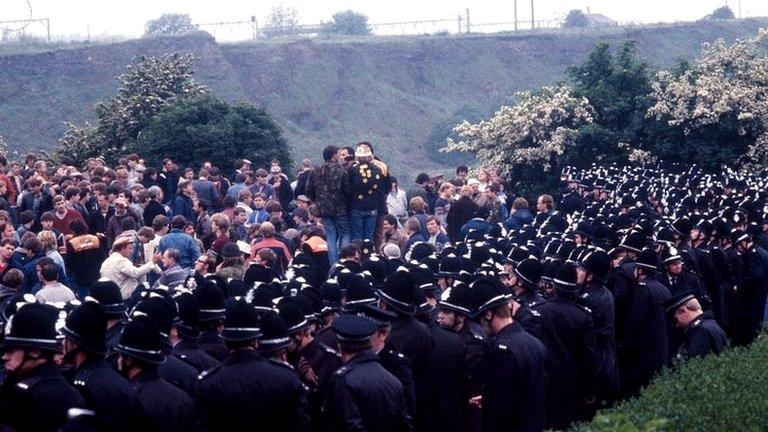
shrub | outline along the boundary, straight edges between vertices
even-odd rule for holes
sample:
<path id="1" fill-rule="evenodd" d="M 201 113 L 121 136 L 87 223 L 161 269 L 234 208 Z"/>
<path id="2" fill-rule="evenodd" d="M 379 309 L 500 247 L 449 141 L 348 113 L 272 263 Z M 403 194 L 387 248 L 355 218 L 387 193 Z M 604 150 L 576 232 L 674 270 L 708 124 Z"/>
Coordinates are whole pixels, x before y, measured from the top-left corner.
<path id="1" fill-rule="evenodd" d="M 720 355 L 686 361 L 663 373 L 637 397 L 598 414 L 593 421 L 571 428 L 575 432 L 625 431 L 630 432 L 675 431 L 760 431 L 768 429 L 768 398 L 764 397 L 768 385 L 768 370 L 765 366 L 765 361 L 768 356 L 768 340 L 762 336 L 751 347 L 730 349 Z"/>

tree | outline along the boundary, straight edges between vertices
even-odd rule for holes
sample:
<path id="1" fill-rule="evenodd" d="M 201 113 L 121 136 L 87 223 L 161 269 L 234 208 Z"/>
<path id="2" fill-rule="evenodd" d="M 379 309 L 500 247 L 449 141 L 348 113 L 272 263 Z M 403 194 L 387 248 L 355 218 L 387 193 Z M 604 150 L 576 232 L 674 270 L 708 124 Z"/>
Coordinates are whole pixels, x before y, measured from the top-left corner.
<path id="1" fill-rule="evenodd" d="M 194 80 L 192 66 L 193 56 L 177 54 L 165 54 L 161 57 L 141 58 L 139 62 L 128 66 L 128 71 L 117 78 L 122 86 L 115 97 L 97 105 L 95 109 L 96 123 L 92 126 L 86 124 L 82 129 L 74 125 L 69 126 L 55 151 L 56 157 L 67 156 L 79 164 L 89 157 L 102 156 L 112 163 L 135 140 L 139 134 L 162 109 L 178 99 L 188 98 L 207 93 L 208 89 Z"/>
<path id="2" fill-rule="evenodd" d="M 142 155 L 152 164 L 158 165 L 164 157 L 171 155 L 177 163 L 187 166 L 199 166 L 206 160 L 212 161 L 225 172 L 233 169 L 237 159 L 247 158 L 253 162 L 255 166 L 268 166 L 270 161 L 274 159 L 279 160 L 286 171 L 290 171 L 291 161 L 289 148 L 279 129 L 269 115 L 262 110 L 246 104 L 230 105 L 210 95 L 180 99 L 164 108 L 143 131 L 130 150 Z"/>
<path id="3" fill-rule="evenodd" d="M 154 36 L 181 35 L 199 31 L 192 23 L 190 16 L 187 14 L 181 14 L 171 13 L 161 15 L 159 18 L 148 21 L 145 25 L 145 36 Z"/>
<path id="4" fill-rule="evenodd" d="M 577 9 L 573 9 L 568 13 L 562 26 L 565 28 L 587 28 L 589 25 L 589 19 L 582 11 Z"/>
<path id="5" fill-rule="evenodd" d="M 360 13 L 350 10 L 337 12 L 334 14 L 331 21 L 322 25 L 322 33 L 326 35 L 353 35 L 355 36 L 372 34 L 368 24 L 368 17 Z"/>
<path id="6" fill-rule="evenodd" d="M 626 163 L 629 152 L 649 146 L 648 126 L 653 122 L 644 116 L 652 103 L 649 97 L 650 89 L 650 75 L 647 64 L 637 59 L 634 41 L 625 41 L 620 46 L 614 55 L 609 44 L 604 42 L 598 43 L 586 61 L 581 65 L 569 68 L 567 73 L 573 85 L 573 96 L 587 99 L 595 111 L 594 122 L 581 127 L 575 145 L 566 151 L 564 159 L 570 165 L 585 167 L 596 161 L 604 163 Z"/>
<path id="7" fill-rule="evenodd" d="M 273 8 L 268 16 L 263 30 L 263 34 L 268 37 L 276 37 L 289 36 L 294 34 L 297 32 L 298 22 L 298 14 L 297 10 L 281 4 Z"/>
<path id="8" fill-rule="evenodd" d="M 768 29 L 761 29 L 756 36 L 736 41 L 730 47 L 722 39 L 704 46 L 701 56 L 690 66 L 679 74 L 666 71 L 659 72 L 652 84 L 651 98 L 654 104 L 646 111 L 649 117 L 665 123 L 672 138 L 657 143 L 654 153 L 661 158 L 696 162 L 706 168 L 713 170 L 725 165 L 743 167 L 764 166 L 768 159 L 768 93 L 768 58 L 765 54 L 765 47 L 768 40 Z"/>
<path id="9" fill-rule="evenodd" d="M 715 20 L 734 19 L 735 15 L 730 7 L 726 5 L 716 9 L 710 14 L 704 17 L 705 20 Z"/>
<path id="10" fill-rule="evenodd" d="M 482 167 L 494 169 L 510 179 L 516 191 L 526 190 L 537 184 L 541 185 L 547 173 L 558 170 L 560 163 L 559 158 L 575 141 L 578 136 L 578 128 L 593 122 L 593 110 L 586 98 L 574 97 L 567 86 L 542 87 L 538 92 L 522 92 L 515 95 L 516 103 L 513 107 L 503 106 L 490 120 L 472 124 L 465 121 L 454 128 L 461 138 L 458 142 L 449 138 L 443 151 L 457 151 L 475 153 Z"/>

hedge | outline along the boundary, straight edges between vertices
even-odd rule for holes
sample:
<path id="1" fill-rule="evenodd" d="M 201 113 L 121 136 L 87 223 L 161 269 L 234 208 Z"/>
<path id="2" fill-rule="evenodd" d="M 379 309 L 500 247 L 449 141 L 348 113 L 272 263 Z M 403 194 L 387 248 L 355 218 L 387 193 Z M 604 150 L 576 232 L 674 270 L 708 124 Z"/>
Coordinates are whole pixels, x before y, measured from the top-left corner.
<path id="1" fill-rule="evenodd" d="M 762 335 L 751 347 L 730 349 L 718 356 L 712 355 L 702 359 L 694 359 L 679 363 L 676 367 L 666 370 L 636 397 L 598 413 L 591 422 L 578 425 L 572 428 L 572 432 L 651 432 L 674 431 L 720 431 L 735 432 L 768 430 L 768 339 Z"/>

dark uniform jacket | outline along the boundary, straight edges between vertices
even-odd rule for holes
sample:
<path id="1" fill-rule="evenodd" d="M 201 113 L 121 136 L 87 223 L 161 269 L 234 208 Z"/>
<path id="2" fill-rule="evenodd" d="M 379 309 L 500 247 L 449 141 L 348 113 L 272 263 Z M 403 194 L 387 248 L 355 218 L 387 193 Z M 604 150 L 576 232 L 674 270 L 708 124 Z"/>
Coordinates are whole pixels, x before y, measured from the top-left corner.
<path id="1" fill-rule="evenodd" d="M 233 352 L 220 366 L 201 374 L 201 399 L 200 408 L 203 415 L 203 425 L 206 430 L 234 431 L 277 430 L 289 432 L 309 430 L 309 423 L 306 392 L 294 370 L 289 365 L 264 359 L 255 350 L 239 350 Z"/>
<path id="2" fill-rule="evenodd" d="M 200 348 L 219 361 L 225 360 L 228 356 L 229 352 L 223 340 L 219 337 L 219 333 L 214 329 L 212 330 L 208 330 L 201 333 L 198 343 Z"/>
<path id="3" fill-rule="evenodd" d="M 0 429 L 6 426 L 12 430 L 41 432 L 56 431 L 66 423 L 68 409 L 75 407 L 86 407 L 85 401 L 78 391 L 67 382 L 57 367 L 51 360 L 37 367 L 29 376 L 22 379 L 14 376 L 6 376 L 0 391 Z"/>
<path id="4" fill-rule="evenodd" d="M 378 354 L 381 365 L 389 372 L 398 379 L 403 387 L 404 398 L 408 415 L 413 418 L 415 410 L 415 392 L 414 383 L 410 360 L 400 353 L 397 350 L 391 342 L 387 341 L 383 349 Z"/>
<path id="5" fill-rule="evenodd" d="M 128 381 L 120 375 L 103 359 L 89 359 L 76 370 L 72 379 L 73 384 L 87 402 L 88 406 L 95 411 L 98 418 L 113 431 L 137 431 L 141 429 L 143 416 L 141 403 L 139 402 L 137 393 Z"/>
<path id="6" fill-rule="evenodd" d="M 650 278 L 637 284 L 631 307 L 631 319 L 626 342 L 620 361 L 620 379 L 622 395 L 626 397 L 634 395 L 654 377 L 669 361 L 669 347 L 667 314 L 663 305 L 671 298 L 669 290 L 655 279 Z"/>
<path id="7" fill-rule="evenodd" d="M 695 319 L 686 327 L 683 342 L 676 357 L 685 359 L 696 357 L 703 357 L 711 353 L 719 354 L 724 350 L 727 345 L 727 338 L 724 332 L 713 318 L 710 313 L 704 313 Z"/>
<path id="8" fill-rule="evenodd" d="M 190 365 L 199 373 L 210 369 L 221 363 L 218 360 L 214 358 L 200 347 L 196 339 L 184 339 L 175 345 L 172 349 L 171 354 L 175 357 Z"/>
<path id="9" fill-rule="evenodd" d="M 768 293 L 768 252 L 757 245 L 740 255 L 743 263 L 741 277 L 737 284 L 738 296 L 744 318 L 739 337 L 741 343 L 751 343 L 756 337 L 761 328 L 764 316 L 766 300 Z"/>
<path id="10" fill-rule="evenodd" d="M 309 412 L 312 422 L 312 431 L 324 431 L 327 423 L 323 417 L 322 408 L 323 401 L 327 398 L 328 388 L 333 372 L 341 366 L 342 362 L 340 355 L 334 350 L 314 339 L 296 353 L 289 354 L 289 361 L 297 372 L 301 381 L 308 390 L 308 402 Z"/>
<path id="11" fill-rule="evenodd" d="M 197 430 L 197 425 L 193 402 L 189 395 L 182 390 L 160 377 L 157 371 L 147 370 L 140 373 L 130 381 L 137 393 L 146 415 L 148 424 L 147 431 L 182 431 Z"/>
<path id="12" fill-rule="evenodd" d="M 198 373 L 195 368 L 188 363 L 172 355 L 171 348 L 164 350 L 165 358 L 165 362 L 157 366 L 157 372 L 162 379 L 184 391 L 191 398 L 196 398 L 198 391 L 198 381 L 197 379 Z"/>
<path id="13" fill-rule="evenodd" d="M 488 371 L 482 393 L 482 431 L 542 431 L 545 425 L 545 394 L 547 377 L 545 367 L 547 354 L 543 343 L 526 332 L 519 323 L 513 322 L 502 329 L 496 336 L 488 357 Z"/>
<path id="14" fill-rule="evenodd" d="M 526 331 L 533 336 L 540 339 L 541 337 L 541 315 L 536 309 L 547 300 L 539 294 L 527 291 L 525 291 L 518 296 L 517 300 L 520 305 L 520 307 L 515 314 L 515 320 L 521 324 Z"/>
<path id="15" fill-rule="evenodd" d="M 464 431 L 468 411 L 469 389 L 466 362 L 466 347 L 460 337 L 455 333 L 442 328 L 435 322 L 430 320 L 426 323 L 434 342 L 434 348 L 431 354 L 425 380 L 427 395 L 416 402 L 417 412 L 415 419 L 417 430 L 431 430 L 447 432 L 452 431 Z"/>
<path id="16" fill-rule="evenodd" d="M 615 320 L 615 325 L 617 352 L 620 354 L 627 339 L 627 330 L 631 320 L 630 311 L 634 285 L 634 270 L 635 264 L 634 260 L 625 259 L 619 266 L 613 268 L 609 273 L 607 287 L 612 293 L 614 298 Z"/>
<path id="17" fill-rule="evenodd" d="M 125 321 L 120 320 L 114 326 L 108 329 L 106 333 L 105 343 L 107 348 L 107 351 L 111 353 L 118 343 L 123 329 L 125 325 Z"/>
<path id="18" fill-rule="evenodd" d="M 555 429 L 566 429 L 572 422 L 585 419 L 585 400 L 591 399 L 594 395 L 597 364 L 594 327 L 589 311 L 576 303 L 575 298 L 564 297 L 559 294 L 539 307 L 542 318 L 542 341 L 547 351 L 547 390 L 546 417 L 547 427 Z"/>
<path id="19" fill-rule="evenodd" d="M 619 381 L 615 341 L 615 321 L 613 296 L 609 290 L 601 285 L 589 285 L 584 287 L 579 302 L 590 310 L 595 330 L 596 355 L 598 360 L 597 369 L 598 376 L 597 389 L 597 396 L 604 399 L 611 399 L 618 389 Z"/>
<path id="20" fill-rule="evenodd" d="M 330 394 L 325 406 L 330 423 L 329 430 L 338 431 L 399 432 L 413 430 L 405 408 L 402 385 L 396 378 L 382 367 L 376 355 L 369 350 L 358 354 L 335 372 L 331 382 Z"/>

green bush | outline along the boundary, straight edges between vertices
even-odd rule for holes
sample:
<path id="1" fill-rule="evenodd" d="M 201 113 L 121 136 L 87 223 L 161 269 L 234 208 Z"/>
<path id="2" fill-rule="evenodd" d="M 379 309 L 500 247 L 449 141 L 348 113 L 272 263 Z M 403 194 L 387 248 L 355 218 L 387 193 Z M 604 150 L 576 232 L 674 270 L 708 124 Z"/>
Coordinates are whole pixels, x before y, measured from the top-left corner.
<path id="1" fill-rule="evenodd" d="M 749 348 L 730 349 L 721 355 L 692 360 L 678 364 L 675 368 L 665 371 L 637 397 L 601 412 L 590 422 L 571 428 L 575 432 L 605 432 L 610 431 L 635 432 L 688 431 L 721 431 L 734 432 L 768 430 L 768 369 L 765 364 L 768 357 L 768 340 L 762 336 Z"/>

